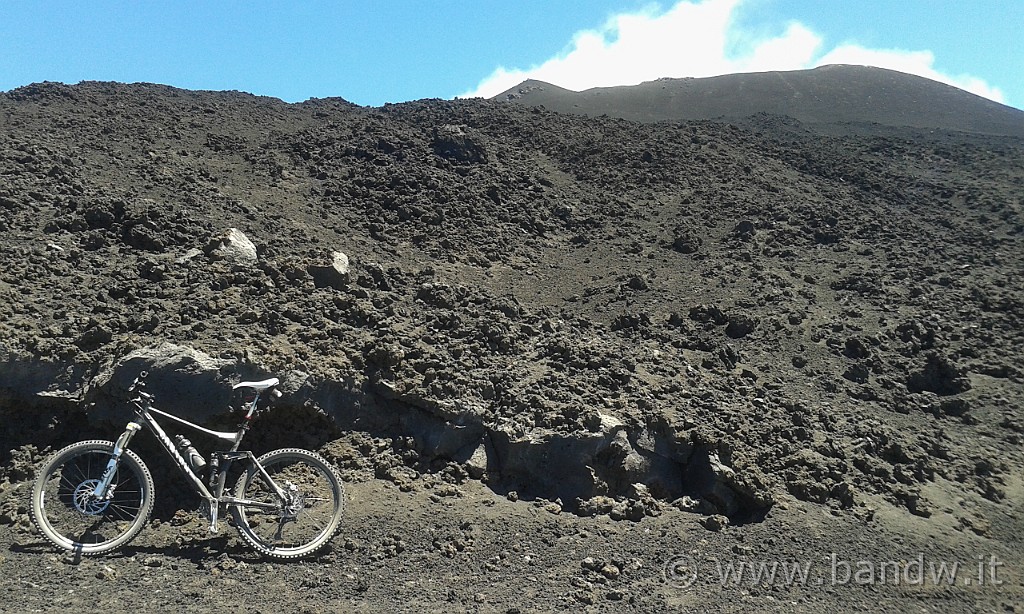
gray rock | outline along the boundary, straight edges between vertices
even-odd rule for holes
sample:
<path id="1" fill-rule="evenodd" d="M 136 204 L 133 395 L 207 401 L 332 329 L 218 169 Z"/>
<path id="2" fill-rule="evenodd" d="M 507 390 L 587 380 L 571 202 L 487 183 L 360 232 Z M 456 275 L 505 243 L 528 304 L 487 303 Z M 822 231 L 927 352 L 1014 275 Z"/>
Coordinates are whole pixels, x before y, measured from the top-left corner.
<path id="1" fill-rule="evenodd" d="M 90 412 L 90 420 L 118 420 L 123 417 L 125 390 L 142 371 L 147 371 L 146 390 L 155 396 L 155 405 L 188 420 L 201 423 L 210 417 L 221 413 L 229 406 L 231 399 L 231 382 L 224 377 L 222 370 L 230 365 L 230 361 L 214 358 L 205 353 L 186 346 L 166 342 L 158 345 L 139 349 L 125 356 L 99 373 L 93 382 L 87 398 L 95 403 Z"/>
<path id="2" fill-rule="evenodd" d="M 331 255 L 332 259 L 330 265 L 311 265 L 306 268 L 308 272 L 314 280 L 314 284 L 318 287 L 330 287 L 341 290 L 347 287 L 351 280 L 350 271 L 350 263 L 347 255 L 339 251 L 334 251 Z"/>
<path id="3" fill-rule="evenodd" d="M 477 444 L 471 444 L 466 448 L 472 448 L 465 461 L 465 467 L 471 478 L 476 479 L 481 479 L 486 475 L 489 464 L 489 459 L 494 456 L 493 447 L 490 445 L 489 438 L 485 438 Z M 466 453 L 464 451 L 460 451 L 460 456 Z"/>
<path id="4" fill-rule="evenodd" d="M 717 532 L 729 526 L 730 522 L 728 518 L 723 515 L 716 514 L 705 517 L 700 520 L 700 524 L 709 531 Z"/>
<path id="5" fill-rule="evenodd" d="M 223 261 L 238 265 L 256 264 L 258 258 L 255 244 L 241 231 L 236 228 L 230 228 L 222 234 L 212 238 L 204 248 L 204 253 L 214 261 Z"/>

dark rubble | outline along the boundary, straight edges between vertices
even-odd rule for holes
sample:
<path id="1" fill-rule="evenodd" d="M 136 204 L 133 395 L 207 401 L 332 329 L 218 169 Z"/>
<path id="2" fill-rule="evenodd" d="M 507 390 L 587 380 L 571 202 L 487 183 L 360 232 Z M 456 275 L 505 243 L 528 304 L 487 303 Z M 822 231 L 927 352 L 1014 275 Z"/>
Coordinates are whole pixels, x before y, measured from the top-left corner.
<path id="1" fill-rule="evenodd" d="M 287 394 L 255 445 L 308 445 L 340 464 L 354 480 L 382 480 L 406 491 L 472 482 L 499 496 L 607 522 L 654 522 L 665 514 L 732 531 L 769 522 L 779 502 L 815 507 L 851 522 L 869 523 L 880 504 L 919 519 L 950 516 L 967 533 L 1003 543 L 1019 542 L 1023 319 L 1022 292 L 1024 144 L 1017 138 L 909 129 L 829 135 L 788 119 L 762 114 L 731 124 L 706 121 L 642 124 L 608 117 L 584 118 L 489 100 L 423 101 L 365 109 L 335 98 L 291 104 L 235 92 L 193 92 L 152 85 L 45 83 L 0 94 L 0 413 L 6 492 L 29 477 L 42 452 L 90 432 L 112 438 L 127 416 L 116 405 L 119 387 L 140 368 L 150 368 L 161 405 L 206 421 L 227 421 L 228 384 L 246 376 L 278 375 Z M 24 519 L 24 501 L 3 493 L 0 520 L 16 530 Z M 221 238 L 231 228 L 242 232 L 256 252 L 228 253 Z M 158 514 L 170 519 L 176 507 L 158 497 Z M 344 271 L 331 266 L 336 251 L 347 256 Z M 173 394 L 191 380 L 190 395 Z"/>

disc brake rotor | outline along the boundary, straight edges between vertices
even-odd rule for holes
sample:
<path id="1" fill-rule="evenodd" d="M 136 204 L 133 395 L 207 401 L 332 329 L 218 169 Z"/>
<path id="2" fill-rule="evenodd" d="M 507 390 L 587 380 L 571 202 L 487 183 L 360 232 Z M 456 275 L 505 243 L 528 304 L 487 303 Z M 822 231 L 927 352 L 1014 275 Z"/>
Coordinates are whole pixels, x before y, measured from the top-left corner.
<path id="1" fill-rule="evenodd" d="M 97 478 L 84 481 L 78 485 L 73 494 L 73 503 L 75 508 L 80 512 L 87 515 L 98 515 L 104 512 L 111 502 L 99 500 L 94 495 L 96 487 L 100 482 Z"/>

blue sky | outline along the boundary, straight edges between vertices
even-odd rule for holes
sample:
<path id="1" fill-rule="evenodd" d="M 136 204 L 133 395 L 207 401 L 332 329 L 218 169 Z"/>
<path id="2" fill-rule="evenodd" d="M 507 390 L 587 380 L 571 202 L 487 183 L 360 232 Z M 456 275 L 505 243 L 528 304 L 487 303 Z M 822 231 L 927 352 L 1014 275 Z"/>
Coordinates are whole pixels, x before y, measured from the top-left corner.
<path id="1" fill-rule="evenodd" d="M 808 68 L 825 63 L 880 65 L 941 80 L 1020 108 L 1024 101 L 1024 0 L 693 0 L 658 2 L 631 0 L 362 0 L 269 2 L 264 0 L 84 1 L 0 0 L 0 92 L 43 80 L 75 83 L 82 80 L 149 81 L 190 89 L 241 90 L 294 102 L 314 97 L 339 96 L 364 106 L 417 99 L 496 94 L 530 76 L 572 89 L 635 83 L 659 77 L 708 76 L 725 73 Z"/>

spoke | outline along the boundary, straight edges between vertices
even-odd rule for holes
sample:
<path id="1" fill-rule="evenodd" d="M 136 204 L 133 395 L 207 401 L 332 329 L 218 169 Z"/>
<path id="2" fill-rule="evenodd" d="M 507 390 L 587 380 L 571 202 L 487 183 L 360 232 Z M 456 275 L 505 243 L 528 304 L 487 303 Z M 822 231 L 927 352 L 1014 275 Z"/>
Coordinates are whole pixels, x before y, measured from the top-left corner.
<path id="1" fill-rule="evenodd" d="M 89 453 L 86 457 L 87 467 L 86 465 L 84 479 L 88 479 L 92 478 L 93 474 L 92 468 L 93 460 L 93 454 Z"/>
<path id="2" fill-rule="evenodd" d="M 69 485 L 75 486 L 91 477 L 88 473 L 83 471 L 79 464 L 76 462 L 69 467 L 66 465 L 60 469 L 63 477 L 63 468 L 66 467 L 70 470 L 68 471 L 77 474 L 77 483 L 71 480 L 76 479 L 72 476 L 69 476 Z"/>
<path id="3" fill-rule="evenodd" d="M 111 504 L 110 507 L 111 510 L 124 514 L 123 519 L 128 519 L 135 516 L 141 508 L 139 507 L 131 507 L 120 505 L 115 504 Z"/>

